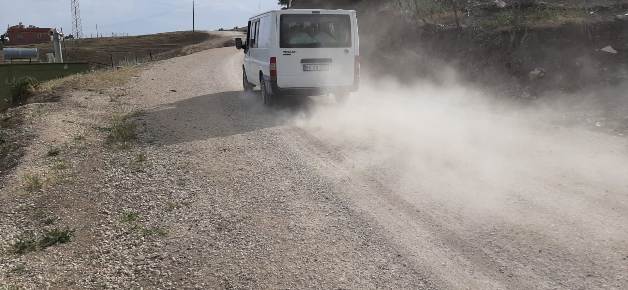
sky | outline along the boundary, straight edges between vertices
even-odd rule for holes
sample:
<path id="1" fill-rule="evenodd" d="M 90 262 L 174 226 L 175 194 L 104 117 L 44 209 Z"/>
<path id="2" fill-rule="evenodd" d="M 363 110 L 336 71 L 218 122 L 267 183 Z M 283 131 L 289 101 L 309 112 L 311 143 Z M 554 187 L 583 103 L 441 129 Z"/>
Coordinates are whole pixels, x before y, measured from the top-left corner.
<path id="1" fill-rule="evenodd" d="M 110 33 L 136 35 L 173 31 L 192 30 L 192 0 L 80 0 L 80 9 L 84 36 L 96 35 L 96 24 L 100 33 L 112 35 Z M 0 30 L 0 34 L 4 32 L 9 25 L 15 25 L 21 22 L 27 25 L 32 25 L 43 27 L 62 28 L 65 34 L 71 34 L 72 27 L 71 0 L 0 0 Z M 245 25 L 249 17 L 265 11 L 279 8 L 276 0 L 196 0 L 196 29 L 201 30 L 215 30 L 222 27 L 229 28 Z"/>

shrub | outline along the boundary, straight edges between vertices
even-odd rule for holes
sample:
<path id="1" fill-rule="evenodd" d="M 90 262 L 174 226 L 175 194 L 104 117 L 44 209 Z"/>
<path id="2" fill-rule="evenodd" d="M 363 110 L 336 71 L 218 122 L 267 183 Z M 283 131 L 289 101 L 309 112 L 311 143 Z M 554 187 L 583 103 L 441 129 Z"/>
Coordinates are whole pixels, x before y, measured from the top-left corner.
<path id="1" fill-rule="evenodd" d="M 30 252 L 36 251 L 37 249 L 37 242 L 35 236 L 31 234 L 27 234 L 17 239 L 19 240 L 12 245 L 13 251 L 14 253 L 19 254 L 24 254 Z"/>
<path id="2" fill-rule="evenodd" d="M 128 212 L 126 212 L 122 215 L 121 220 L 124 223 L 133 223 L 137 221 L 140 217 L 139 213 L 130 211 Z"/>
<path id="3" fill-rule="evenodd" d="M 115 145 L 126 146 L 137 137 L 136 132 L 136 124 L 131 121 L 127 116 L 115 115 L 112 118 L 111 126 L 109 130 L 109 135 L 107 138 L 107 143 Z"/>
<path id="4" fill-rule="evenodd" d="M 73 235 L 73 231 L 66 229 L 53 229 L 44 232 L 39 238 L 35 235 L 31 233 L 26 234 L 19 238 L 17 242 L 12 245 L 13 252 L 17 254 L 25 254 L 31 252 L 42 250 L 55 245 L 60 244 L 64 244 L 70 242 Z"/>
<path id="5" fill-rule="evenodd" d="M 39 82 L 35 79 L 31 77 L 25 77 L 13 81 L 10 85 L 10 104 L 13 106 L 18 106 L 24 104 L 30 96 L 32 96 L 39 85 Z"/>
<path id="6" fill-rule="evenodd" d="M 23 176 L 24 185 L 24 189 L 28 192 L 32 193 L 40 191 L 43 187 L 43 183 L 38 175 L 29 175 L 31 174 Z"/>
<path id="7" fill-rule="evenodd" d="M 73 234 L 72 230 L 66 229 L 62 230 L 58 229 L 53 229 L 45 232 L 39 242 L 39 247 L 42 249 L 59 244 L 64 244 L 70 242 Z"/>

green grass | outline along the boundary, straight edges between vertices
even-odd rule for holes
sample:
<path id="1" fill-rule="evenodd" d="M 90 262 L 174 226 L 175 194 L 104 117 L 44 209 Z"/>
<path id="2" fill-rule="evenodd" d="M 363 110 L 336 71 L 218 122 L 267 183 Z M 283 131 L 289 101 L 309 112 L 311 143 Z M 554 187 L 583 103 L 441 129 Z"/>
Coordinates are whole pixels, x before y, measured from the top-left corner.
<path id="1" fill-rule="evenodd" d="M 10 92 L 9 94 L 10 100 L 10 105 L 15 106 L 23 105 L 27 100 L 31 96 L 32 96 L 39 86 L 39 82 L 35 79 L 31 77 L 24 77 L 14 81 L 9 84 L 9 88 Z"/>
<path id="2" fill-rule="evenodd" d="M 123 213 L 121 220 L 124 223 L 133 223 L 139 220 L 140 216 L 140 214 L 136 212 L 131 211 Z"/>
<path id="3" fill-rule="evenodd" d="M 19 237 L 17 241 L 12 245 L 13 252 L 17 254 L 25 254 L 31 252 L 37 251 L 38 249 L 38 245 L 36 237 L 32 234 L 26 234 L 20 237 Z"/>
<path id="4" fill-rule="evenodd" d="M 18 240 L 12 246 L 13 252 L 20 255 L 42 250 L 46 249 L 46 248 L 61 244 L 69 243 L 73 236 L 73 231 L 66 229 L 62 229 L 54 228 L 56 229 L 48 230 L 44 231 L 41 236 L 36 236 L 35 234 L 31 233 L 26 234 L 18 238 Z"/>
<path id="5" fill-rule="evenodd" d="M 160 227 L 153 227 L 149 228 L 142 228 L 141 230 L 141 234 L 146 237 L 147 236 L 151 236 L 166 237 L 168 234 L 167 230 L 164 229 Z"/>
<path id="6" fill-rule="evenodd" d="M 43 237 L 39 241 L 39 248 L 43 249 L 59 244 L 64 244 L 70 242 L 74 232 L 67 229 L 62 230 L 58 229 L 54 229 L 44 232 Z"/>

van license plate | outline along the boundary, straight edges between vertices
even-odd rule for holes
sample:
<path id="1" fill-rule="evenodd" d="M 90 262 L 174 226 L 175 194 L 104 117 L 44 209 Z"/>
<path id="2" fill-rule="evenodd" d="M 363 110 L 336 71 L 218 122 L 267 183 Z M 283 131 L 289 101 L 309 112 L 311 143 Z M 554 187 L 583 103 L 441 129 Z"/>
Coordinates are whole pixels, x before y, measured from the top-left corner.
<path id="1" fill-rule="evenodd" d="M 303 70 L 307 72 L 308 71 L 329 71 L 330 69 L 330 65 L 328 64 L 304 64 L 303 66 Z"/>

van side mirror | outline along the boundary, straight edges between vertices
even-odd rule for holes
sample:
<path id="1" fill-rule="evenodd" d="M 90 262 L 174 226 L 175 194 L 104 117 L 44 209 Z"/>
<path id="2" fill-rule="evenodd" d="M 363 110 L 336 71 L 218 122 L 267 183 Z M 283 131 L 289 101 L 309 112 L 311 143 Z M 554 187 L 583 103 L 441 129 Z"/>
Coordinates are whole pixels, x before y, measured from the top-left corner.
<path id="1" fill-rule="evenodd" d="M 238 50 L 244 49 L 244 46 L 242 38 L 235 38 L 235 45 Z"/>

